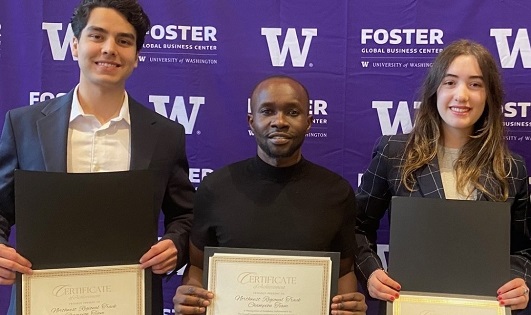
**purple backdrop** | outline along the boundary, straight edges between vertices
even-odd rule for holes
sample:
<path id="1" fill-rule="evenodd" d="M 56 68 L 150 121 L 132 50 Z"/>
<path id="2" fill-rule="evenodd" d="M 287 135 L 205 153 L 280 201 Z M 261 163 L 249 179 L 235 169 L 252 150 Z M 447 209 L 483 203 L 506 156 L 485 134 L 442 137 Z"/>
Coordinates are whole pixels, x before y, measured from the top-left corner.
<path id="1" fill-rule="evenodd" d="M 498 60 L 503 73 L 506 91 L 505 114 L 509 131 L 508 138 L 512 149 L 531 161 L 529 108 L 531 104 L 531 48 L 528 31 L 531 3 L 526 0 L 485 1 L 477 0 L 452 3 L 429 0 L 424 1 L 404 0 L 330 0 L 325 2 L 316 0 L 253 0 L 247 1 L 141 0 L 153 23 L 140 56 L 140 64 L 128 83 L 128 92 L 146 106 L 184 125 L 187 133 L 187 150 L 190 163 L 190 179 L 197 186 L 209 172 L 229 163 L 255 154 L 255 142 L 246 123 L 249 92 L 259 80 L 272 74 L 287 74 L 299 78 L 309 89 L 315 121 L 304 147 L 306 157 L 341 174 L 357 187 L 360 174 L 368 164 L 374 142 L 380 135 L 407 132 L 410 128 L 419 86 L 435 55 L 450 42 L 459 38 L 469 38 L 486 45 Z M 34 103 L 69 91 L 78 81 L 78 68 L 68 45 L 72 37 L 69 19 L 77 0 L 58 0 L 52 1 L 19 0 L 0 2 L 0 117 L 9 109 Z M 180 279 L 176 276 L 165 284 L 166 304 L 164 314 L 173 314 L 171 297 Z M 388 228 L 385 222 L 380 231 L 380 252 L 385 261 L 388 239 Z M 4 314 L 9 296 L 7 287 L 0 289 L 0 314 Z"/>

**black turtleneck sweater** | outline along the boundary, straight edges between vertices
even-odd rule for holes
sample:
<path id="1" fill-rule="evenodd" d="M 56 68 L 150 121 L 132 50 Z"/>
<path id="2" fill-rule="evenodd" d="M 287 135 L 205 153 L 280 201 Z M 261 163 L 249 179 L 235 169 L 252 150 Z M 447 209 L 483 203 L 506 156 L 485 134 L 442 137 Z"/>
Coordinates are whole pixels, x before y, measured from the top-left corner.
<path id="1" fill-rule="evenodd" d="M 288 167 L 274 167 L 256 157 L 229 165 L 210 174 L 204 179 L 197 191 L 194 206 L 194 222 L 191 234 L 191 242 L 201 250 L 206 246 L 318 251 L 331 251 L 340 252 L 342 258 L 353 255 L 357 246 L 354 235 L 356 204 L 353 190 L 348 182 L 340 176 L 303 158 L 295 165 Z"/>

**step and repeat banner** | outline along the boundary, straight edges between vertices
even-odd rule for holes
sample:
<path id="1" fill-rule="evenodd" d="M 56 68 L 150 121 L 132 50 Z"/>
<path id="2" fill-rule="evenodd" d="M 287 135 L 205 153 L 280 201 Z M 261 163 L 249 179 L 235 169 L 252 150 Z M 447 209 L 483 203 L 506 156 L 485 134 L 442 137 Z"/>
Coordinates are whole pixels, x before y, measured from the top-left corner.
<path id="1" fill-rule="evenodd" d="M 504 109 L 510 147 L 531 162 L 531 83 L 530 2 L 526 0 L 465 1 L 448 3 L 434 0 L 375 0 L 371 1 L 355 0 L 247 0 L 140 0 L 153 23 L 139 56 L 139 65 L 127 83 L 127 92 L 147 107 L 183 125 L 187 135 L 187 151 L 190 164 L 190 179 L 197 187 L 210 172 L 230 163 L 256 154 L 256 144 L 246 121 L 251 90 L 263 78 L 277 74 L 290 75 L 300 80 L 309 90 L 314 121 L 303 148 L 305 157 L 342 175 L 355 187 L 369 162 L 374 143 L 383 134 L 406 133 L 411 130 L 414 112 L 418 105 L 419 86 L 434 58 L 448 43 L 461 38 L 473 39 L 485 45 L 496 58 L 502 71 L 506 94 Z M 70 45 L 73 35 L 69 20 L 78 0 L 2 0 L 0 7 L 0 125 L 8 109 L 29 105 L 67 93 L 79 81 L 79 68 L 72 55 Z M 171 299 L 181 277 L 176 276 L 165 282 L 165 314 L 174 314 Z M 388 229 L 385 221 L 381 228 L 379 253 L 386 263 Z M 9 287 L 0 290 L 0 314 L 4 314 L 9 296 Z"/>

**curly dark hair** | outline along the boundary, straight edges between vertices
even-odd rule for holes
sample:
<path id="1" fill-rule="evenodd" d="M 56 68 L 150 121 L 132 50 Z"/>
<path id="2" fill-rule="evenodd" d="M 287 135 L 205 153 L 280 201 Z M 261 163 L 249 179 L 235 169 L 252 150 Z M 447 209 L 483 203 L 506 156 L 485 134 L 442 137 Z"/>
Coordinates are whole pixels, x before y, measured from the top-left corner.
<path id="1" fill-rule="evenodd" d="M 146 34 L 150 27 L 150 22 L 149 18 L 140 5 L 136 0 L 82 0 L 80 4 L 75 9 L 71 19 L 71 24 L 73 31 L 75 37 L 79 39 L 82 31 L 86 26 L 92 9 L 100 7 L 114 9 L 124 16 L 129 23 L 133 26 L 136 32 L 136 48 L 138 52 L 142 48 Z"/>

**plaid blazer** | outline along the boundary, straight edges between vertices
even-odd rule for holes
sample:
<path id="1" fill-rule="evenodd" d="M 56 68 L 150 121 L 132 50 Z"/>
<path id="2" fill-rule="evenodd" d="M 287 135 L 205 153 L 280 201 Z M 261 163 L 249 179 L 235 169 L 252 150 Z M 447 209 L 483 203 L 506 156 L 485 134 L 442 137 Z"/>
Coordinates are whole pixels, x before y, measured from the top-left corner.
<path id="1" fill-rule="evenodd" d="M 413 191 L 407 190 L 400 182 L 400 166 L 403 161 L 403 155 L 408 135 L 396 135 L 380 137 L 373 151 L 371 163 L 363 175 L 356 198 L 358 206 L 356 237 L 359 248 L 356 260 L 356 267 L 359 278 L 366 284 L 367 279 L 374 270 L 382 268 L 382 264 L 376 253 L 376 237 L 380 222 L 389 206 L 392 196 L 405 196 L 435 198 L 445 198 L 439 167 L 437 158 L 414 173 L 416 181 Z M 531 243 L 529 229 L 531 218 L 529 213 L 530 205 L 528 191 L 528 176 L 524 160 L 514 153 L 514 161 L 508 178 L 510 186 L 509 197 L 507 202 L 511 203 L 511 276 L 524 278 L 527 284 L 531 286 Z M 481 176 L 480 180 L 489 191 L 496 191 L 496 182 L 490 181 L 492 174 L 486 173 Z M 489 200 L 487 196 L 478 191 L 476 200 Z"/>

